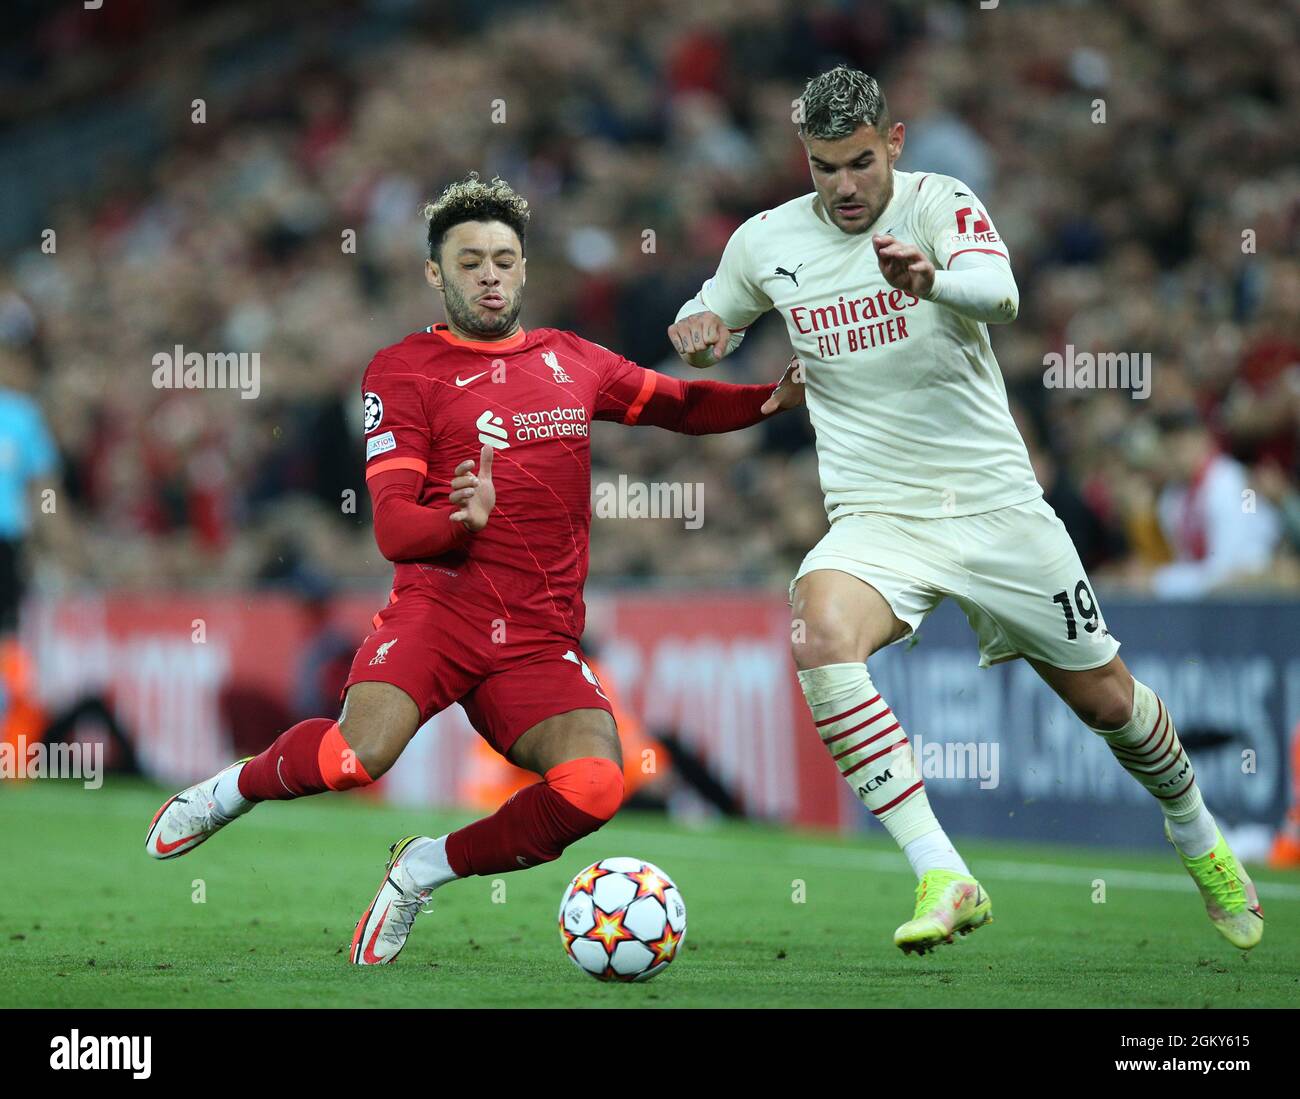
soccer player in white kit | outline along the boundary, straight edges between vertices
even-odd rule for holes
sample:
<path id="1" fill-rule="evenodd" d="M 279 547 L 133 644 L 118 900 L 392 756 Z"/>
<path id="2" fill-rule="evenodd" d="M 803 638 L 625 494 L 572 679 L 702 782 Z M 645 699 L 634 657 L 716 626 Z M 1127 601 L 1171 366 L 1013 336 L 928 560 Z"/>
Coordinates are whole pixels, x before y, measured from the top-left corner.
<path id="1" fill-rule="evenodd" d="M 893 169 L 904 145 L 904 124 L 892 121 L 876 80 L 842 65 L 811 80 L 795 106 L 815 190 L 746 220 L 725 248 L 716 273 L 682 309 L 667 335 L 691 366 L 709 367 L 740 344 L 746 327 L 770 308 L 781 312 L 803 370 L 830 530 L 805 558 L 791 587 L 793 652 L 802 689 L 827 750 L 856 794 L 899 844 L 919 878 L 913 917 L 896 929 L 894 942 L 906 952 L 924 953 L 990 921 L 991 901 L 935 818 L 900 719 L 873 685 L 866 661 L 876 651 L 911 634 L 944 597 L 956 599 L 978 636 L 981 667 L 1022 656 L 1108 746 L 1124 768 L 1159 801 L 1169 838 L 1201 892 L 1211 921 L 1236 948 L 1258 944 L 1264 923 L 1255 889 L 1208 813 L 1166 705 L 1126 669 L 1062 521 L 1045 502 L 1011 413 L 986 326 L 1015 320 L 1019 301 L 1007 249 L 981 201 L 960 179 Z"/>

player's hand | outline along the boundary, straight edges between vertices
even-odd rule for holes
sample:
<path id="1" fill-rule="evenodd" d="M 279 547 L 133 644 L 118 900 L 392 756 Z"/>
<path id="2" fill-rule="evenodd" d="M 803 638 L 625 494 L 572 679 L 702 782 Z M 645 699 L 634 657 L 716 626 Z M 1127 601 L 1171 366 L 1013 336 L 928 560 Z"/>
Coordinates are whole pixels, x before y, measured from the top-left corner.
<path id="1" fill-rule="evenodd" d="M 880 269 L 887 282 L 892 286 L 921 298 L 927 298 L 934 285 L 935 267 L 915 245 L 904 243 L 887 234 L 875 234 L 872 238 Z"/>
<path id="2" fill-rule="evenodd" d="M 691 366 L 702 369 L 713 366 L 726 355 L 731 332 L 717 315 L 711 312 L 701 312 L 684 318 L 667 328 L 668 338 L 679 355 Z"/>
<path id="3" fill-rule="evenodd" d="M 474 473 L 475 462 L 471 458 L 457 465 L 451 484 L 450 503 L 461 506 L 449 518 L 454 522 L 462 522 L 468 531 L 477 532 L 485 527 L 495 504 L 495 490 L 492 479 L 493 448 L 486 445 L 481 450 L 478 474 Z"/>
<path id="4" fill-rule="evenodd" d="M 797 355 L 792 358 L 776 388 L 759 410 L 767 416 L 783 410 L 801 406 L 804 402 L 804 365 Z"/>

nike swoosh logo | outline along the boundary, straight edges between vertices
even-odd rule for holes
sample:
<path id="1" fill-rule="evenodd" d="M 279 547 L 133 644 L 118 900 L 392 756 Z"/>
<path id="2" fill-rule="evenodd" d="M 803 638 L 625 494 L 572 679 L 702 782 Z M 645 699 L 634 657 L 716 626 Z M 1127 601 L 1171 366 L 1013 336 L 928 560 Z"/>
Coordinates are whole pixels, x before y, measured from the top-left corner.
<path id="1" fill-rule="evenodd" d="M 368 964 L 379 964 L 385 961 L 384 957 L 376 955 L 373 948 L 378 938 L 391 905 L 390 901 L 380 918 L 371 937 L 364 950 L 363 959 Z"/>
<path id="2" fill-rule="evenodd" d="M 462 387 L 471 383 L 484 375 L 488 372 L 484 371 L 469 378 L 462 380 L 458 375 L 455 380 L 455 383 L 458 387 Z"/>
<path id="3" fill-rule="evenodd" d="M 276 770 L 277 778 L 289 794 L 293 797 L 297 796 L 293 790 L 289 787 L 283 778 L 281 770 L 284 758 L 283 755 L 278 757 Z"/>
<path id="4" fill-rule="evenodd" d="M 158 853 L 164 855 L 187 843 L 201 835 L 201 832 L 178 840 L 171 843 L 165 843 L 162 839 L 160 834 L 156 839 L 155 849 Z"/>

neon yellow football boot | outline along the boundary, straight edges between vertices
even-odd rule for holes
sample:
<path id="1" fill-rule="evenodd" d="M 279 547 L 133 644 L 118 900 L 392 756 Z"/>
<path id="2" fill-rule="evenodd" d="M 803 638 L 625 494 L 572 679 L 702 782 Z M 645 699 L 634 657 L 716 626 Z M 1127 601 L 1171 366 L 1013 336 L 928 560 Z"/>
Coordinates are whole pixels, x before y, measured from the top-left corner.
<path id="1" fill-rule="evenodd" d="M 954 932 L 963 936 L 992 920 L 990 897 L 974 878 L 951 871 L 935 869 L 924 874 L 917 886 L 914 917 L 896 930 L 893 942 L 906 953 L 924 954 L 940 945 L 954 943 Z"/>
<path id="2" fill-rule="evenodd" d="M 1247 950 L 1257 945 L 1262 938 L 1264 918 L 1255 887 L 1216 827 L 1216 843 L 1209 853 L 1193 858 L 1178 854 L 1201 893 L 1210 920 L 1224 937 L 1238 949 Z M 1173 844 L 1170 828 L 1166 820 L 1165 837 Z"/>

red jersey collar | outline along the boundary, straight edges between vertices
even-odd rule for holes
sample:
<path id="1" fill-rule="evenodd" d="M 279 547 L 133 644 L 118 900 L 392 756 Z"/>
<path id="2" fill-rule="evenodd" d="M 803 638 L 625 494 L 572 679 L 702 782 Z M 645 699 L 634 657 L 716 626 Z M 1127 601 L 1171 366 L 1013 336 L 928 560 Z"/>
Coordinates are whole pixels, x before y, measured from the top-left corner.
<path id="1" fill-rule="evenodd" d="M 445 323 L 438 323 L 429 327 L 428 331 L 441 337 L 447 342 L 455 346 L 480 351 L 508 350 L 518 347 L 524 343 L 526 336 L 525 330 L 521 327 L 513 335 L 502 340 L 488 341 L 476 341 L 466 340 L 454 335 Z"/>

